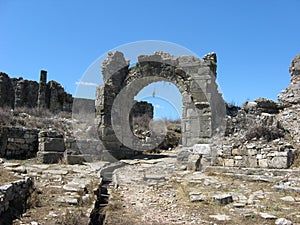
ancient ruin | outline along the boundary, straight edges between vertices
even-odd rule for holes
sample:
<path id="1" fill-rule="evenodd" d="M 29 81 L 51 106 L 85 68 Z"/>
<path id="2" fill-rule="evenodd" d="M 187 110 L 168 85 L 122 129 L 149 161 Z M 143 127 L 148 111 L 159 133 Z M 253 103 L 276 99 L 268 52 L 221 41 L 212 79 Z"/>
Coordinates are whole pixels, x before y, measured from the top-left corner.
<path id="1" fill-rule="evenodd" d="M 192 56 L 186 56 L 174 57 L 168 53 L 158 52 L 152 55 L 142 55 L 138 57 L 138 63 L 129 69 L 129 62 L 121 52 L 109 53 L 102 66 L 102 72 L 104 80 L 104 85 L 98 87 L 96 97 L 96 113 L 99 123 L 99 131 L 100 138 L 106 149 L 114 156 L 118 158 L 129 157 L 133 155 L 133 150 L 142 150 L 147 148 L 151 148 L 156 144 L 141 143 L 139 139 L 135 137 L 130 129 L 128 118 L 132 107 L 135 103 L 134 98 L 142 88 L 153 82 L 162 81 L 168 81 L 173 83 L 177 86 L 183 97 L 182 130 L 182 146 L 192 146 L 195 144 L 210 144 L 212 136 L 218 129 L 222 129 L 223 121 L 226 112 L 225 108 L 225 104 L 221 95 L 217 90 L 216 77 L 216 54 L 212 53 L 205 56 L 202 60 Z"/>
<path id="2" fill-rule="evenodd" d="M 10 78 L 7 74 L 0 72 L 0 107 L 8 107 L 12 109 L 22 107 L 35 108 L 35 107 L 47 109 L 51 111 L 56 113 L 62 111 L 72 112 L 72 108 L 73 98 L 71 94 L 66 93 L 63 87 L 57 82 L 52 80 L 47 83 L 47 71 L 41 70 L 40 75 L 40 82 L 25 80 L 22 77 L 18 78 Z"/>
<path id="3" fill-rule="evenodd" d="M 291 81 L 288 87 L 278 95 L 278 102 L 262 98 L 236 106 L 225 103 L 217 90 L 216 80 L 216 57 L 214 53 L 206 55 L 202 60 L 189 56 L 173 57 L 166 53 L 158 52 L 152 55 L 140 56 L 136 65 L 129 67 L 129 63 L 120 51 L 109 54 L 103 65 L 104 85 L 97 88 L 97 101 L 74 98 L 72 103 L 81 106 L 73 108 L 73 113 L 82 117 L 59 117 L 56 113 L 69 108 L 70 104 L 60 100 L 65 94 L 50 83 L 46 83 L 46 73 L 42 71 L 40 83 L 11 78 L 1 72 L 0 101 L 1 105 L 0 120 L 0 224 L 26 225 L 61 224 L 71 225 L 78 224 L 102 225 L 131 224 L 300 224 L 299 204 L 300 182 L 300 119 L 299 105 L 300 101 L 300 54 L 294 58 L 290 67 Z M 183 94 L 183 111 L 181 127 L 182 139 L 179 145 L 160 152 L 138 151 L 156 147 L 161 135 L 146 129 L 147 138 L 138 138 L 136 126 L 140 116 L 147 125 L 152 122 L 154 108 L 150 103 L 134 101 L 134 97 L 144 86 L 157 81 L 168 81 L 174 83 Z M 53 113 L 43 117 L 19 110 L 27 107 L 50 109 Z M 35 100 L 30 102 L 25 94 Z"/>

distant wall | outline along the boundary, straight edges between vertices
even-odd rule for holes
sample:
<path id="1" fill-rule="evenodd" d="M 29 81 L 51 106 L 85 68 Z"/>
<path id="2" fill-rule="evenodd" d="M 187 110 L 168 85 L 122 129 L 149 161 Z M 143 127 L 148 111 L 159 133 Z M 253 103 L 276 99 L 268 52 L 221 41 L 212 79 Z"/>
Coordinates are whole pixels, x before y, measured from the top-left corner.
<path id="1" fill-rule="evenodd" d="M 60 84 L 54 81 L 49 81 L 47 84 L 47 71 L 42 70 L 40 74 L 40 82 L 25 80 L 22 77 L 18 78 L 10 78 L 7 74 L 0 72 L 0 107 L 8 107 L 13 109 L 19 107 L 25 107 L 32 108 L 36 107 L 49 109 L 50 111 L 55 112 L 65 111 L 70 112 L 72 111 L 73 98 L 71 94 L 68 94 Z"/>

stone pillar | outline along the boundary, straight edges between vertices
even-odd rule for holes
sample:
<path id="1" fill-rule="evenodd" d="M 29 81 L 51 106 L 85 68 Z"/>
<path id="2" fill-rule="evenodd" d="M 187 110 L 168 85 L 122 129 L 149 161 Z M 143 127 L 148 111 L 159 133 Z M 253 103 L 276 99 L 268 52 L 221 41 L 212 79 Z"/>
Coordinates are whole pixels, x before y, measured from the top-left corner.
<path id="1" fill-rule="evenodd" d="M 65 148 L 64 138 L 63 135 L 56 131 L 40 131 L 38 138 L 39 142 L 39 150 L 37 153 L 37 157 L 40 162 L 49 164 L 53 163 L 57 163 L 61 160 L 63 159 Z"/>
<path id="2" fill-rule="evenodd" d="M 46 108 L 46 95 L 47 83 L 46 85 L 47 79 L 47 71 L 43 70 L 41 70 L 40 74 L 40 78 L 38 94 L 38 108 Z"/>

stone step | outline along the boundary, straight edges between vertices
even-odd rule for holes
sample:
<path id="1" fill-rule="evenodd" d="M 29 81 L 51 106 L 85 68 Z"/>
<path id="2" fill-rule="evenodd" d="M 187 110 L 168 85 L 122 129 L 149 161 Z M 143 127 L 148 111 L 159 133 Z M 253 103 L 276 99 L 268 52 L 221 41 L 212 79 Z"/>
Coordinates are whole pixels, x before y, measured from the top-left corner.
<path id="1" fill-rule="evenodd" d="M 247 175 L 256 175 L 275 176 L 280 176 L 293 175 L 300 176 L 300 169 L 272 169 L 252 168 L 245 168 L 233 167 L 213 166 L 206 166 L 204 169 L 205 172 L 227 173 L 235 173 Z"/>
<path id="2" fill-rule="evenodd" d="M 238 179 L 250 181 L 258 181 L 267 182 L 271 183 L 278 182 L 284 178 L 283 176 L 276 176 L 274 177 L 262 175 L 252 175 L 242 174 L 226 173 L 222 173 L 222 175 L 227 176 Z"/>

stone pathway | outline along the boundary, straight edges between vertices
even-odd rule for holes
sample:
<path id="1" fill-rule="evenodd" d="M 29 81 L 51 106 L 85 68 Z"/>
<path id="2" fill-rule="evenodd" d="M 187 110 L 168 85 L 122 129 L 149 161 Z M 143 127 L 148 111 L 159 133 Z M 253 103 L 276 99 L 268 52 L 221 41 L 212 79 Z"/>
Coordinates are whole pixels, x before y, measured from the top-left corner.
<path id="1" fill-rule="evenodd" d="M 128 165 L 122 168 L 115 170 L 113 177 L 113 187 L 109 191 L 111 195 L 107 211 L 105 225 L 124 224 L 203 224 L 273 224 L 300 224 L 300 195 L 294 191 L 279 191 L 273 187 L 280 180 L 289 173 L 287 171 L 282 174 L 273 174 L 273 179 L 265 180 L 266 174 L 256 171 L 255 176 L 245 173 L 244 177 L 234 176 L 223 175 L 216 170 L 215 172 L 211 169 L 206 172 L 195 172 L 179 170 L 176 165 L 175 153 L 169 153 L 168 157 L 155 159 L 124 160 Z M 300 173 L 292 173 L 293 180 L 300 178 Z M 238 174 L 239 169 L 235 169 L 235 174 Z"/>
<path id="2" fill-rule="evenodd" d="M 87 163 L 83 165 L 74 165 L 52 164 L 47 165 L 43 164 L 33 164 L 24 162 L 24 164 L 6 162 L 3 166 L 7 169 L 17 173 L 32 177 L 35 184 L 35 189 L 29 201 L 31 208 L 24 213 L 22 218 L 15 220 L 13 224 L 16 225 L 38 225 L 67 224 L 73 225 L 78 224 L 87 224 L 96 199 L 94 192 L 99 187 L 100 179 L 100 169 L 108 164 L 104 162 L 91 163 Z"/>

